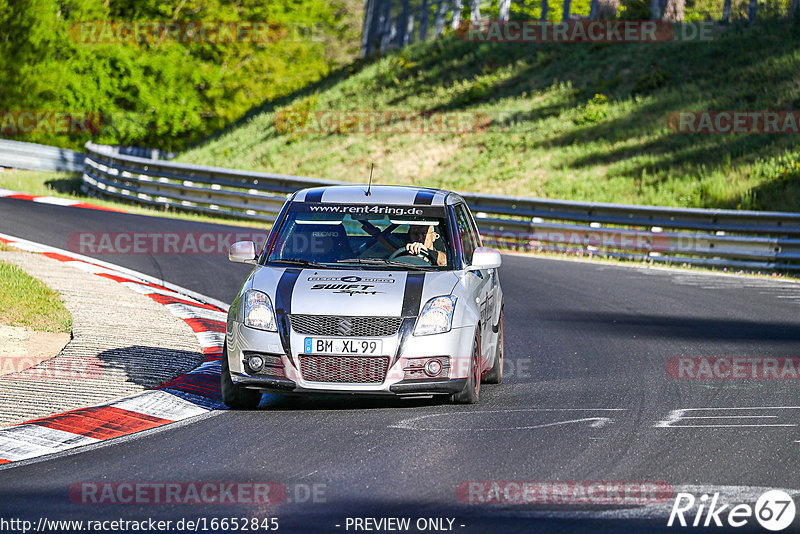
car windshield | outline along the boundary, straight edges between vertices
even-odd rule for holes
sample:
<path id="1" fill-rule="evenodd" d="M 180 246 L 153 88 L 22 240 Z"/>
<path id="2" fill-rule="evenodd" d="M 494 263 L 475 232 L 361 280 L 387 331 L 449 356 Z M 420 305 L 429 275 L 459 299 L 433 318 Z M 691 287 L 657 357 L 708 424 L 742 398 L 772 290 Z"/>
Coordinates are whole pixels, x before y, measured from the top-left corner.
<path id="1" fill-rule="evenodd" d="M 294 203 L 282 222 L 268 256 L 267 262 L 314 267 L 388 269 L 420 269 L 451 270 L 453 265 L 452 242 L 444 207 L 390 206 L 384 205 Z"/>

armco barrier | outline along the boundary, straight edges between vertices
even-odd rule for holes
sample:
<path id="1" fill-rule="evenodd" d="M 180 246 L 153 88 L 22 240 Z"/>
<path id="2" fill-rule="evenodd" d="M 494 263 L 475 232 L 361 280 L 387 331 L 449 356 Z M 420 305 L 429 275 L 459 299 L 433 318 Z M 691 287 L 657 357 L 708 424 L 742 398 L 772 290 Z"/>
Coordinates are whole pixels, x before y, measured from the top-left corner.
<path id="1" fill-rule="evenodd" d="M 0 139 L 0 167 L 8 167 L 20 169 L 48 171 L 83 172 L 85 154 L 76 151 L 45 145 Z"/>
<path id="2" fill-rule="evenodd" d="M 800 270 L 800 213 L 692 209 L 541 199 L 462 193 L 472 210 L 487 243 L 512 248 L 574 252 L 657 261 L 771 270 L 775 269 Z M 271 222 L 288 196 L 297 189 L 336 183 L 313 178 L 148 160 L 116 153 L 109 147 L 88 143 L 84 180 L 86 188 L 98 194 L 183 210 Z"/>
<path id="3" fill-rule="evenodd" d="M 715 210 L 571 201 L 462 193 L 476 217 L 481 232 L 487 244 L 517 249 L 568 252 L 652 261 L 764 270 L 800 270 L 800 213 Z M 83 172 L 84 189 L 93 194 L 186 211 L 268 222 L 273 221 L 282 205 L 291 193 L 301 188 L 340 183 L 312 178 L 178 163 L 144 158 L 123 154 L 115 147 L 94 144 L 86 143 L 87 152 Z M 3 157 L 0 144 L 0 165 Z"/>

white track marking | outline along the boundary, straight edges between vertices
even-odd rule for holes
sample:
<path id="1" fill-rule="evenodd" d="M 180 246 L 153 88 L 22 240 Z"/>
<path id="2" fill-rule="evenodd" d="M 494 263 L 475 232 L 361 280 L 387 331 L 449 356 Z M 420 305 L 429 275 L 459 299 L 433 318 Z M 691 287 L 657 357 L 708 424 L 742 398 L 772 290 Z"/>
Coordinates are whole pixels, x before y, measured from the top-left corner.
<path id="1" fill-rule="evenodd" d="M 722 428 L 755 427 L 795 427 L 799 425 L 788 423 L 775 423 L 753 424 L 749 423 L 735 424 L 697 424 L 681 425 L 676 423 L 686 420 L 699 419 L 727 419 L 731 418 L 750 419 L 762 417 L 767 418 L 776 418 L 779 416 L 755 415 L 750 415 L 746 413 L 715 416 L 703 416 L 687 415 L 688 412 L 709 411 L 756 410 L 795 410 L 800 409 L 800 406 L 774 406 L 770 407 L 731 407 L 709 408 L 688 408 L 671 410 L 665 420 L 659 421 L 653 426 L 657 428 Z"/>
<path id="2" fill-rule="evenodd" d="M 215 332 L 208 331 L 204 332 L 196 332 L 197 337 L 200 344 L 202 348 L 222 347 L 225 337 L 225 333 L 221 333 Z"/>
<path id="3" fill-rule="evenodd" d="M 24 424 L 4 429 L 0 434 L 0 450 L 3 458 L 12 461 L 20 460 L 34 457 L 84 445 L 95 443 L 101 440 L 34 424 Z"/>
<path id="4" fill-rule="evenodd" d="M 127 398 L 109 405 L 114 407 L 148 415 L 171 421 L 177 421 L 205 413 L 209 410 L 162 390 L 150 390 Z"/>
<path id="5" fill-rule="evenodd" d="M 527 430 L 579 423 L 592 422 L 589 426 L 597 428 L 605 426 L 613 420 L 607 417 L 591 417 L 558 421 L 533 425 L 522 425 L 510 427 L 500 427 L 478 428 L 466 425 L 455 428 L 417 426 L 418 422 L 438 417 L 444 417 L 452 419 L 453 414 L 427 414 L 404 419 L 388 427 L 410 430 L 448 431 L 452 430 L 481 431 L 485 430 L 494 431 Z M 616 408 L 535 408 L 531 409 L 501 410 L 486 410 L 465 412 L 457 415 L 462 416 L 479 415 L 493 413 L 504 413 L 535 412 L 533 413 L 580 411 L 587 412 L 621 412 L 627 410 Z"/>
<path id="6" fill-rule="evenodd" d="M 47 204 L 57 205 L 64 206 L 73 206 L 80 203 L 79 201 L 49 196 L 42 196 L 40 197 L 34 197 L 32 200 L 35 202 Z"/>
<path id="7" fill-rule="evenodd" d="M 178 303 L 165 304 L 165 307 L 174 315 L 182 319 L 193 318 L 202 318 L 225 322 L 227 319 L 227 314 L 224 312 Z"/>

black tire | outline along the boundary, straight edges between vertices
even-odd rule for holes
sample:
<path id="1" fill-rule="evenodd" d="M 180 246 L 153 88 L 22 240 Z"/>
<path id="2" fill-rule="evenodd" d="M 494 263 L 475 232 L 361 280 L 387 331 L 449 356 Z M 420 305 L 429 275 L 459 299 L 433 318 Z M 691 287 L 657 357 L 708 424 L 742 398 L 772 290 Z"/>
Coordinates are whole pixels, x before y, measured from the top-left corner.
<path id="1" fill-rule="evenodd" d="M 473 404 L 478 402 L 481 382 L 480 377 L 480 357 L 481 353 L 480 346 L 480 332 L 476 330 L 476 335 L 473 344 L 472 353 L 470 361 L 471 371 L 465 387 L 463 391 L 459 393 L 453 394 L 451 398 L 452 402 L 460 404 Z"/>
<path id="2" fill-rule="evenodd" d="M 259 391 L 244 388 L 234 384 L 231 378 L 227 354 L 227 344 L 225 343 L 223 347 L 221 362 L 221 389 L 223 402 L 231 409 L 253 409 L 257 407 L 260 402 L 262 395 Z"/>
<path id="3" fill-rule="evenodd" d="M 501 384 L 503 377 L 504 347 L 503 311 L 501 307 L 501 311 L 499 321 L 497 348 L 494 362 L 492 367 L 483 380 L 484 383 L 489 384 Z"/>

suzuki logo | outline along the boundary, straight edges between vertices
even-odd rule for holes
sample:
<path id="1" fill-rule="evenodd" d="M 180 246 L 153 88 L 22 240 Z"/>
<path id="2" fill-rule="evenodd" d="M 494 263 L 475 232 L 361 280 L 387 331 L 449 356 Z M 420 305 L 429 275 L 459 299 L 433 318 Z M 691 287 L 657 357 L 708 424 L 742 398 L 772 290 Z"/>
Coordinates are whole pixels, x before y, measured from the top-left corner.
<path id="1" fill-rule="evenodd" d="M 352 320 L 349 318 L 340 318 L 338 324 L 337 329 L 337 333 L 342 336 L 349 336 L 352 332 Z"/>

